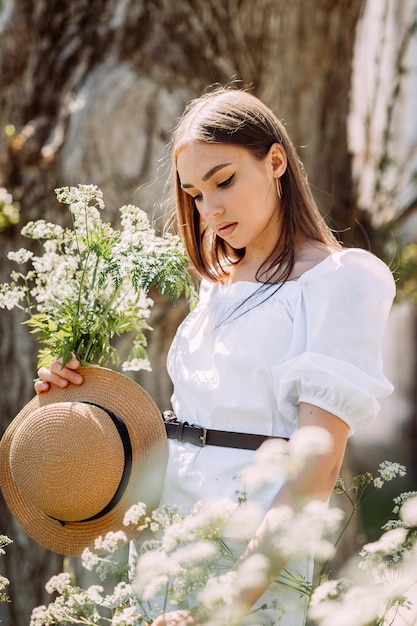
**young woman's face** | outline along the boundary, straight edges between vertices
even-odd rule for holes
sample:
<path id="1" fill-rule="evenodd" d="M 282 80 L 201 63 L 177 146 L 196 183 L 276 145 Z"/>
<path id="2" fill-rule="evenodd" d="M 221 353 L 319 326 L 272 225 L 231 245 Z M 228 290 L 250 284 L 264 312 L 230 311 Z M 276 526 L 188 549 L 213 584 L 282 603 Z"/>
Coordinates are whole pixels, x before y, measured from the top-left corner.
<path id="1" fill-rule="evenodd" d="M 202 218 L 213 231 L 235 249 L 246 248 L 246 255 L 253 253 L 258 257 L 266 258 L 273 248 L 279 235 L 280 227 L 280 201 L 277 194 L 275 177 L 282 174 L 285 158 L 281 146 L 274 144 L 267 155 L 263 160 L 258 160 L 244 147 L 226 144 L 213 144 L 193 141 L 184 145 L 179 152 L 177 159 L 177 169 L 181 185 L 184 191 L 193 197 L 196 207 Z"/>

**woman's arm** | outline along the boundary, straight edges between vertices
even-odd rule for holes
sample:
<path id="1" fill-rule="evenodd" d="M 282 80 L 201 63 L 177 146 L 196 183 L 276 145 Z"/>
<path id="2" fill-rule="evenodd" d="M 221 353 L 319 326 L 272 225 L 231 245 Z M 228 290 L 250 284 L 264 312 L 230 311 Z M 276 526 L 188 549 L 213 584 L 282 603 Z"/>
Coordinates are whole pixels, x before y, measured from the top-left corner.
<path id="1" fill-rule="evenodd" d="M 230 606 L 230 624 L 238 624 L 248 612 L 282 570 L 286 563 L 283 559 L 270 559 L 274 552 L 273 531 L 270 526 L 270 517 L 277 508 L 284 505 L 290 506 L 294 510 L 300 510 L 308 501 L 317 500 L 328 500 L 334 488 L 344 456 L 349 429 L 347 424 L 331 413 L 308 403 L 301 403 L 299 407 L 299 429 L 308 426 L 314 426 L 326 429 L 332 437 L 334 443 L 329 453 L 315 456 L 308 459 L 302 473 L 295 478 L 286 482 L 275 498 L 263 521 L 259 527 L 237 565 L 237 589 L 239 589 L 239 566 L 250 557 L 259 553 L 267 558 L 269 565 L 268 577 L 263 583 L 248 589 L 245 578 L 245 590 L 237 593 Z M 162 615 L 153 622 L 153 626 L 167 626 L 171 624 L 177 626 L 198 626 L 188 611 L 179 611 Z"/>
<path id="2" fill-rule="evenodd" d="M 273 543 L 273 532 L 270 528 L 270 516 L 279 506 L 288 505 L 295 511 L 302 508 L 308 501 L 317 500 L 327 500 L 332 493 L 337 479 L 344 456 L 349 429 L 348 425 L 336 416 L 316 406 L 302 402 L 299 407 L 299 429 L 308 426 L 316 426 L 326 429 L 332 437 L 334 443 L 329 453 L 309 457 L 303 470 L 296 478 L 287 481 L 275 498 L 263 521 L 240 560 L 238 566 L 251 556 L 258 553 L 267 557 L 270 566 L 268 579 L 263 585 L 247 589 L 236 597 L 236 605 L 242 612 L 242 617 L 265 591 L 286 564 L 283 560 L 270 559 L 274 552 Z"/>

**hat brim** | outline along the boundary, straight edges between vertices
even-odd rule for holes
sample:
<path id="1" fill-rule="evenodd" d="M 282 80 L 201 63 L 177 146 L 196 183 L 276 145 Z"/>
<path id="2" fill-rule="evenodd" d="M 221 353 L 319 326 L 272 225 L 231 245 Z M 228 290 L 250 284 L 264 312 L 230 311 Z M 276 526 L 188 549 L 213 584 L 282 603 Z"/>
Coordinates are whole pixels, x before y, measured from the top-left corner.
<path id="1" fill-rule="evenodd" d="M 158 506 L 162 490 L 168 457 L 168 443 L 162 415 L 154 401 L 141 386 L 126 376 L 105 368 L 91 366 L 78 369 L 84 380 L 82 386 L 70 385 L 64 389 L 52 385 L 50 390 L 37 396 L 25 405 L 6 430 L 0 442 L 0 479 L 3 496 L 12 514 L 26 533 L 45 548 L 63 555 L 80 555 L 86 547 L 94 548 L 95 539 L 111 531 L 124 531 L 128 542 L 138 533 L 133 526 L 123 526 L 123 519 L 127 510 L 136 502 L 144 502 L 149 512 Z M 132 465 L 130 477 L 122 496 L 113 509 L 99 518 L 85 521 L 63 523 L 50 517 L 26 501 L 15 484 L 10 467 L 10 449 L 15 431 L 35 409 L 59 402 L 93 402 L 107 408 L 123 420 L 128 430 L 132 448 Z M 91 450 L 92 454 L 99 451 Z"/>

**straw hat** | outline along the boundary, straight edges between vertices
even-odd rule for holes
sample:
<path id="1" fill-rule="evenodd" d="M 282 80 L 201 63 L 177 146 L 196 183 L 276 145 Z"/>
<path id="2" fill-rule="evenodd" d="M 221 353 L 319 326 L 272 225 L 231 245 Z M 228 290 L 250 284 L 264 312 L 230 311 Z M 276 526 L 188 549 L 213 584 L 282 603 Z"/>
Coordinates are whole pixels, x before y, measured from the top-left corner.
<path id="1" fill-rule="evenodd" d="M 150 511 L 158 506 L 165 473 L 168 454 L 167 438 L 162 416 L 156 405 L 144 389 L 127 377 L 114 371 L 93 366 L 79 369 L 85 380 L 81 386 L 69 385 L 65 390 L 55 386 L 31 400 L 14 419 L 5 432 L 0 443 L 0 484 L 6 503 L 18 522 L 29 535 L 44 547 L 63 555 L 80 555 L 85 547 L 94 548 L 95 538 L 110 531 L 124 530 L 128 541 L 136 535 L 136 528 L 123 525 L 124 514 L 133 503 L 144 502 Z"/>

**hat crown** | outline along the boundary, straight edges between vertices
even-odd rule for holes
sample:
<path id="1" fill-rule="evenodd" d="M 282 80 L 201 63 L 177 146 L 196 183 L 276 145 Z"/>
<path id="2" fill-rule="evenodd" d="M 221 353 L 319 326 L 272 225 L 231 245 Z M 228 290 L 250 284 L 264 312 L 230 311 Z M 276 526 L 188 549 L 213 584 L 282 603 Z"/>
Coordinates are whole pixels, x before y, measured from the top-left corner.
<path id="1" fill-rule="evenodd" d="M 118 431 L 111 418 L 103 408 L 81 402 L 60 402 L 39 408 L 30 413 L 17 429 L 10 448 L 10 468 L 17 488 L 28 503 L 52 518 L 65 522 L 86 520 L 99 513 L 112 499 L 122 478 L 125 461 L 124 450 Z"/>

